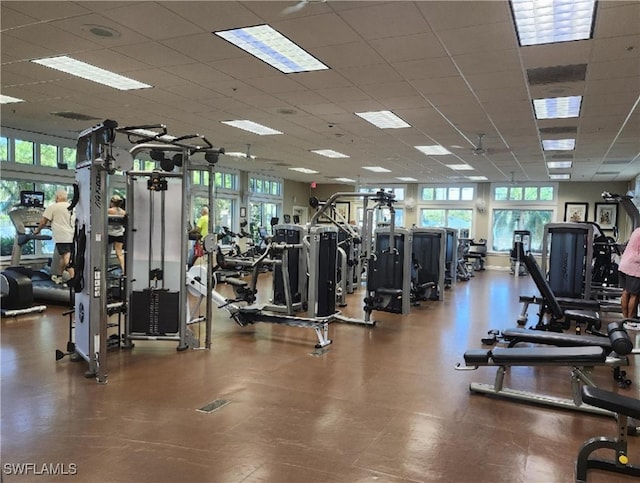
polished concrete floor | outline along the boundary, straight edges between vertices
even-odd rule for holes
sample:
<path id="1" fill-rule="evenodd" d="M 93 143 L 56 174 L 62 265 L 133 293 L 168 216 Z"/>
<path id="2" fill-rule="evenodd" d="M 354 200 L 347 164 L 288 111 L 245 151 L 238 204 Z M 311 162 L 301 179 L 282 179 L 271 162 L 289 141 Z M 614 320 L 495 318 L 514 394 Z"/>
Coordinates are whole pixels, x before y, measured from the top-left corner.
<path id="1" fill-rule="evenodd" d="M 548 483 L 573 481 L 575 457 L 583 441 L 594 436 L 616 434 L 613 418 L 512 402 L 468 392 L 470 381 L 493 383 L 495 368 L 485 366 L 469 373 L 454 370 L 466 350 L 481 347 L 480 339 L 490 329 L 513 327 L 520 310 L 518 295 L 536 293 L 528 277 L 515 278 L 505 272 L 485 271 L 447 291 L 445 302 L 424 302 L 405 316 L 376 312 L 377 327 L 331 324 L 332 345 L 325 351 L 314 351 L 315 333 L 309 329 L 262 324 L 241 328 L 217 310 L 212 349 L 177 352 L 172 342 L 137 342 L 134 350 L 109 352 L 107 385 L 83 377 L 86 364 L 54 359 L 55 349 L 65 347 L 69 328 L 60 307 L 49 307 L 45 314 L 1 320 L 1 459 L 3 482 L 271 482 L 276 483 L 347 482 Z M 569 370 L 565 367 L 523 368 L 514 369 L 505 381 L 511 387 L 570 397 Z M 607 368 L 599 367 L 593 374 L 600 387 L 618 390 Z M 350 295 L 345 313 L 354 317 L 362 314 L 362 292 Z M 627 482 L 633 479 L 593 470 L 590 482 Z M 639 397 L 640 371 L 630 367 L 631 388 L 619 392 Z M 630 442 L 630 461 L 640 464 L 640 439 Z M 208 414 L 196 410 L 221 399 L 229 403 Z M 20 463 L 31 463 L 27 474 L 15 474 Z M 50 476 L 52 466 L 64 475 Z"/>

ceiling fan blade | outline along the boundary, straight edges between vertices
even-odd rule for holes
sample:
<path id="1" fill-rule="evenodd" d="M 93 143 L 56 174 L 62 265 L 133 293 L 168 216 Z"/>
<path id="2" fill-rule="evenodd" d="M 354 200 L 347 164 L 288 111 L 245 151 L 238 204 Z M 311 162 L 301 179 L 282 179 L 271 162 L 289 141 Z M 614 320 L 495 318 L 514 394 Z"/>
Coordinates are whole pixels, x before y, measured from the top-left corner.
<path id="1" fill-rule="evenodd" d="M 301 0 L 296 4 L 285 8 L 282 12 L 283 15 L 287 15 L 298 11 L 302 9 L 308 2 L 308 0 Z"/>

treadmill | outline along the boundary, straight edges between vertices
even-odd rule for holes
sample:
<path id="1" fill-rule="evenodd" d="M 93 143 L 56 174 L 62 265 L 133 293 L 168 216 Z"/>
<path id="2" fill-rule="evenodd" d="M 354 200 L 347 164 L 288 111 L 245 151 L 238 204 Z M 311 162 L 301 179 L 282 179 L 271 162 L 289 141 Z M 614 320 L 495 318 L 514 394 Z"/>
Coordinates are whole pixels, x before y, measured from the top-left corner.
<path id="1" fill-rule="evenodd" d="M 38 226 L 44 211 L 44 191 L 20 191 L 20 204 L 13 206 L 8 213 L 16 231 L 11 258 L 11 265 L 5 271 L 18 273 L 30 278 L 33 289 L 33 296 L 35 300 L 71 306 L 75 298 L 73 289 L 61 284 L 57 284 L 51 279 L 51 275 L 44 270 L 34 270 L 20 264 L 23 249 L 25 244 L 32 240 L 51 240 L 51 235 L 33 235 L 33 230 Z"/>

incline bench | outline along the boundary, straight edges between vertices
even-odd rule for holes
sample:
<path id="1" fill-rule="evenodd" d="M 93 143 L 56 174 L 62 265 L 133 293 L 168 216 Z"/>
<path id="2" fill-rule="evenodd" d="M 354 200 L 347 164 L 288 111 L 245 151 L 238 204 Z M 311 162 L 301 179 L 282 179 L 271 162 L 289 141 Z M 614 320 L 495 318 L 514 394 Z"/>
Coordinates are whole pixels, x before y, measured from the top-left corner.
<path id="1" fill-rule="evenodd" d="M 597 301 L 589 300 L 577 300 L 571 299 L 572 307 L 563 309 L 532 254 L 528 253 L 523 258 L 524 263 L 539 291 L 542 298 L 521 296 L 520 301 L 524 306 L 518 321 L 519 325 L 526 325 L 528 305 L 533 304 L 540 304 L 540 308 L 538 324 L 534 328 L 541 330 L 560 332 L 569 328 L 572 321 L 576 323 L 576 332 L 581 333 L 581 324 L 585 323 L 587 332 L 597 333 L 601 326 L 601 322 L 598 312 L 600 306 Z M 547 323 L 543 323 L 543 316 L 546 311 L 550 312 L 551 320 Z"/>

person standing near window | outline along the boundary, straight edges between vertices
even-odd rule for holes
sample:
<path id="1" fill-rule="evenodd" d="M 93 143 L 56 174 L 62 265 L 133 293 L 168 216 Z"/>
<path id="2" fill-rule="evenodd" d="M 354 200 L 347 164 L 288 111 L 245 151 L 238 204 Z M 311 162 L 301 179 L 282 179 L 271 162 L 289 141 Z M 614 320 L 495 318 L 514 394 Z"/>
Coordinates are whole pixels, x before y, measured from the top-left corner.
<path id="1" fill-rule="evenodd" d="M 637 318 L 640 299 L 640 228 L 636 228 L 632 234 L 625 248 L 620 260 L 618 269 L 619 285 L 623 290 L 621 298 L 622 314 L 624 318 Z"/>
<path id="2" fill-rule="evenodd" d="M 66 270 L 70 278 L 74 278 L 74 270 L 70 265 L 74 238 L 75 226 L 75 215 L 68 210 L 69 205 L 66 190 L 60 188 L 55 195 L 55 202 L 47 207 L 44 211 L 38 227 L 34 230 L 34 234 L 39 234 L 44 227 L 50 224 L 53 239 L 55 243 L 55 249 L 59 256 L 59 265 L 57 268 L 51 267 L 57 273 L 52 273 L 52 280 L 57 283 L 62 283 L 63 281 L 61 277 Z"/>

